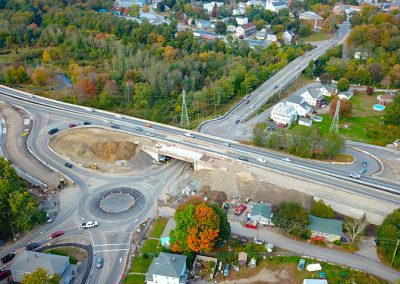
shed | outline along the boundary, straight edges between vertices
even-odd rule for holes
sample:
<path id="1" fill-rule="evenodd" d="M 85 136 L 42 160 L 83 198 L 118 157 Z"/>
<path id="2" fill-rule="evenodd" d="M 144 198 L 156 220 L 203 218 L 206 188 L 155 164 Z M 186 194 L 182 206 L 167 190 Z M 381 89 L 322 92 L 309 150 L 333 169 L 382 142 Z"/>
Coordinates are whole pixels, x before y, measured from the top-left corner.
<path id="1" fill-rule="evenodd" d="M 251 211 L 248 216 L 249 221 L 256 222 L 257 222 L 264 225 L 272 225 L 272 224 L 271 220 L 273 215 L 272 211 L 272 207 L 268 204 L 264 203 L 255 203 Z"/>
<path id="2" fill-rule="evenodd" d="M 245 252 L 240 252 L 238 257 L 238 261 L 239 265 L 244 266 L 247 264 L 247 253 Z"/>
<path id="3" fill-rule="evenodd" d="M 307 118 L 301 117 L 300 116 L 298 123 L 300 125 L 308 126 L 308 127 L 312 126 L 312 120 Z"/>

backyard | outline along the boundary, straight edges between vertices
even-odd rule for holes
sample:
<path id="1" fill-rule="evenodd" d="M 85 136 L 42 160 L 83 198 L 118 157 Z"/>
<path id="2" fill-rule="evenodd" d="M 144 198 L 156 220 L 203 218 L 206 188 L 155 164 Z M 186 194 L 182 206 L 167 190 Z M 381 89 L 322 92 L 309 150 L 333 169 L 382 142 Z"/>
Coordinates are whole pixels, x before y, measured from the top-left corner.
<path id="1" fill-rule="evenodd" d="M 321 31 L 313 31 L 311 34 L 311 35 L 304 37 L 300 38 L 299 42 L 315 42 L 327 40 L 330 38 L 329 34 L 326 33 Z"/>

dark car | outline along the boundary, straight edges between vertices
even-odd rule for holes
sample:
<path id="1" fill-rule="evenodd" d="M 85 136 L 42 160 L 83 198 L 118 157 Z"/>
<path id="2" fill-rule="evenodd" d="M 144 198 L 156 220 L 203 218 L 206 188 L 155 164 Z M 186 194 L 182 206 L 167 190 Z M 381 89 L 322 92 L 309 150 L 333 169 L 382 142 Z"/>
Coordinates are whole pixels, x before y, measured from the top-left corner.
<path id="1" fill-rule="evenodd" d="M 76 127 L 78 125 L 76 124 L 69 124 L 68 127 L 71 128 Z"/>
<path id="2" fill-rule="evenodd" d="M 245 161 L 248 161 L 247 157 L 241 156 L 240 155 L 239 160 Z"/>
<path id="3" fill-rule="evenodd" d="M 96 268 L 100 269 L 101 267 L 102 269 L 103 263 L 103 258 L 102 257 L 98 257 L 96 263 Z"/>
<path id="4" fill-rule="evenodd" d="M 38 243 L 31 243 L 26 246 L 26 250 L 30 251 L 34 250 L 39 247 L 40 247 L 40 244 Z"/>
<path id="5" fill-rule="evenodd" d="M 136 129 L 135 130 L 139 131 L 143 131 L 143 128 L 142 128 L 138 126 L 134 128 Z"/>
<path id="6" fill-rule="evenodd" d="M 63 235 L 64 233 L 64 231 L 56 231 L 58 232 L 54 232 L 51 236 L 52 240 L 53 239 L 57 238 Z"/>
<path id="7" fill-rule="evenodd" d="M 54 134 L 59 131 L 59 129 L 58 128 L 54 128 L 49 131 L 48 132 L 49 136 L 50 135 Z"/>
<path id="8" fill-rule="evenodd" d="M 111 124 L 111 128 L 117 129 L 121 128 L 119 126 L 115 124 Z"/>
<path id="9" fill-rule="evenodd" d="M 85 121 L 84 120 L 83 125 L 91 125 L 91 122 Z"/>
<path id="10" fill-rule="evenodd" d="M 2 280 L 11 275 L 11 271 L 9 270 L 1 269 L 0 272 L 0 280 Z"/>
<path id="11" fill-rule="evenodd" d="M 276 85 L 275 84 L 274 89 L 277 89 L 278 87 L 278 85 Z"/>
<path id="12" fill-rule="evenodd" d="M 1 261 L 3 264 L 8 262 L 12 260 L 15 256 L 15 255 L 14 253 L 10 253 L 1 258 Z"/>
<path id="13" fill-rule="evenodd" d="M 236 119 L 238 120 L 235 120 L 235 124 L 239 124 L 240 123 L 240 119 Z"/>
<path id="14" fill-rule="evenodd" d="M 63 166 L 66 166 L 68 168 L 72 168 L 73 166 L 71 163 L 67 162 L 63 164 L 65 165 Z"/>
<path id="15" fill-rule="evenodd" d="M 2 239 L 0 239 L 0 246 L 4 245 L 6 242 Z"/>

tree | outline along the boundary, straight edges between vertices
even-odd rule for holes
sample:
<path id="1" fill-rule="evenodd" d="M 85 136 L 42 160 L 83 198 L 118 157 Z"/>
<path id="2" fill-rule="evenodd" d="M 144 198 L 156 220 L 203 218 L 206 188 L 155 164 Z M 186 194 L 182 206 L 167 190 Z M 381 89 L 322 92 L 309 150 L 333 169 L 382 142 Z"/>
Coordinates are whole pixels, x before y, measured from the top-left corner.
<path id="1" fill-rule="evenodd" d="M 146 6 L 146 5 L 142 7 L 142 10 L 144 13 L 148 13 L 149 11 L 149 6 Z"/>
<path id="2" fill-rule="evenodd" d="M 339 112 L 340 116 L 350 116 L 352 111 L 352 104 L 350 100 L 346 99 L 342 99 L 340 102 L 340 108 Z M 332 117 L 333 116 L 335 115 L 337 102 L 339 99 L 338 97 L 334 97 L 330 102 L 329 109 L 329 113 Z"/>
<path id="3" fill-rule="evenodd" d="M 219 205 L 214 203 L 209 206 L 216 212 L 219 217 L 220 222 L 219 229 L 220 229 L 218 237 L 224 240 L 226 240 L 230 237 L 231 231 L 231 229 L 230 224 L 228 220 L 226 211 L 222 210 L 220 206 L 217 206 Z"/>
<path id="4" fill-rule="evenodd" d="M 37 67 L 32 74 L 31 77 L 32 82 L 38 87 L 43 86 L 49 85 L 54 76 L 52 72 L 48 69 L 44 67 Z"/>
<path id="5" fill-rule="evenodd" d="M 217 21 L 215 24 L 215 32 L 218 34 L 225 34 L 226 30 L 227 27 L 226 27 L 225 23 L 221 21 Z"/>
<path id="6" fill-rule="evenodd" d="M 266 123 L 257 123 L 253 128 L 253 137 L 252 135 L 253 144 L 257 146 L 261 146 L 265 144 L 266 135 L 266 131 L 268 124 Z"/>
<path id="7" fill-rule="evenodd" d="M 157 3 L 157 11 L 161 12 L 165 11 L 165 4 L 164 3 L 160 1 L 160 2 Z"/>
<path id="8" fill-rule="evenodd" d="M 215 3 L 214 5 L 211 12 L 211 15 L 214 19 L 217 15 L 217 9 L 218 11 L 217 6 Z"/>
<path id="9" fill-rule="evenodd" d="M 301 22 L 299 26 L 298 35 L 301 37 L 305 37 L 311 34 L 312 30 L 312 29 L 311 25 L 307 22 Z"/>
<path id="10" fill-rule="evenodd" d="M 335 217 L 334 212 L 331 206 L 325 204 L 323 200 L 321 199 L 319 200 L 313 204 L 310 214 L 318 217 L 332 219 Z"/>
<path id="11" fill-rule="evenodd" d="M 374 88 L 368 86 L 366 90 L 366 94 L 370 96 L 372 96 L 374 93 Z"/>
<path id="12" fill-rule="evenodd" d="M 400 267 L 400 254 L 399 247 L 395 255 L 394 254 L 396 247 L 397 241 L 400 240 L 400 207 L 386 217 L 380 226 L 378 226 L 377 233 L 376 238 L 377 236 L 379 250 L 384 256 L 388 261 L 392 262 L 393 257 L 393 267 L 397 269 Z"/>
<path id="13" fill-rule="evenodd" d="M 343 92 L 343 91 L 347 91 L 349 89 L 350 85 L 350 83 L 348 79 L 346 78 L 341 78 L 337 83 L 337 85 L 338 91 Z"/>
<path id="14" fill-rule="evenodd" d="M 368 224 L 366 213 L 364 213 L 360 219 L 356 219 L 349 217 L 346 218 L 344 222 L 344 229 L 348 238 L 349 242 L 352 243 L 359 237 L 359 235 L 363 234 Z"/>
<path id="15" fill-rule="evenodd" d="M 21 284 L 57 284 L 61 282 L 61 278 L 58 274 L 50 275 L 48 273 L 45 269 L 41 268 L 38 268 L 37 270 L 31 273 L 25 275 L 22 280 Z"/>
<path id="16" fill-rule="evenodd" d="M 138 17 L 140 13 L 140 9 L 138 5 L 135 4 L 129 7 L 128 8 L 127 10 L 129 15 L 133 17 Z"/>
<path id="17" fill-rule="evenodd" d="M 177 224 L 175 229 L 170 232 L 171 247 L 172 251 L 177 252 L 209 252 L 215 244 L 219 235 L 220 229 L 220 220 L 218 215 L 210 206 L 203 202 L 199 198 L 189 199 L 187 203 L 179 207 L 176 211 L 174 217 Z"/>
<path id="18" fill-rule="evenodd" d="M 51 55 L 49 51 L 48 50 L 44 50 L 42 57 L 42 61 L 45 63 L 47 63 L 51 61 Z"/>
<path id="19" fill-rule="evenodd" d="M 300 235 L 306 230 L 306 226 L 309 222 L 309 218 L 307 213 L 305 209 L 298 203 L 288 202 L 290 203 L 282 203 L 278 208 L 273 218 L 273 223 L 278 227 L 285 230 L 287 233 L 291 233 L 296 235 Z"/>
<path id="20" fill-rule="evenodd" d="M 387 125 L 395 125 L 399 126 L 400 124 L 400 96 L 398 95 L 396 96 L 395 97 L 393 103 L 390 104 L 386 109 L 386 111 L 384 117 L 384 123 Z"/>

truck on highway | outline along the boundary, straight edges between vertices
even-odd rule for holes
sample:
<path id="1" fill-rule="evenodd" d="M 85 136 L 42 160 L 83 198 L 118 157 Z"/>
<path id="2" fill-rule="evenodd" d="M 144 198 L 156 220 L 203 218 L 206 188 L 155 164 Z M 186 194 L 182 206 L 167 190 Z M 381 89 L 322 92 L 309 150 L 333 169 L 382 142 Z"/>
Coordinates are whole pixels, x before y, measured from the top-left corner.
<path id="1" fill-rule="evenodd" d="M 82 228 L 85 229 L 96 227 L 98 226 L 98 222 L 96 221 L 87 221 L 89 222 L 82 223 Z"/>

